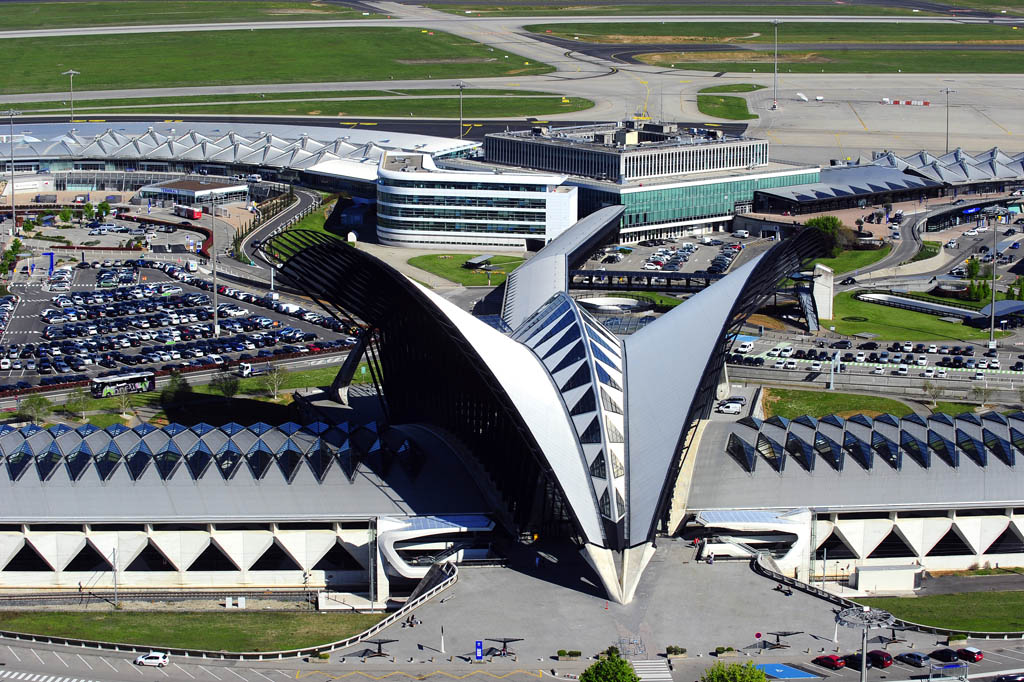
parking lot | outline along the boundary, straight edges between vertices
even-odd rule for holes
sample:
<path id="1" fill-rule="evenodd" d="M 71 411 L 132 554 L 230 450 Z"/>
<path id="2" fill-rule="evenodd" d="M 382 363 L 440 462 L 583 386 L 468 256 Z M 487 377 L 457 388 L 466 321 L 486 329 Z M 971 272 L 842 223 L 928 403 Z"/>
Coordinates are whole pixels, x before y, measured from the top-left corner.
<path id="1" fill-rule="evenodd" d="M 658 271 L 682 273 L 711 271 L 715 273 L 714 262 L 724 251 L 733 250 L 737 252 L 750 240 L 718 233 L 704 237 L 665 239 L 652 240 L 626 247 L 610 247 L 600 255 L 594 254 L 582 267 L 586 269 L 598 269 L 612 271 Z M 720 272 L 729 272 L 727 267 Z"/>
<path id="2" fill-rule="evenodd" d="M 347 326 L 310 310 L 311 305 L 283 301 L 261 292 L 248 292 L 219 283 L 218 310 L 220 337 L 214 338 L 212 283 L 176 264 L 141 261 L 108 261 L 61 268 L 48 278 L 42 269 L 24 283 L 11 286 L 16 299 L 7 327 L 0 338 L 0 392 L 40 385 L 55 385 L 126 371 L 163 371 L 221 366 L 245 360 L 253 364 L 296 355 L 347 350 L 354 341 Z"/>

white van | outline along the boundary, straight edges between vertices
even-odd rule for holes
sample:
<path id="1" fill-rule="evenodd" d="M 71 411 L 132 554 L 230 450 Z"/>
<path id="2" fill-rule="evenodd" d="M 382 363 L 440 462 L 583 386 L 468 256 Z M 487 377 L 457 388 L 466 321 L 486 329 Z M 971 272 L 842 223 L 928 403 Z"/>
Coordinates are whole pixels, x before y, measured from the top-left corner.
<path id="1" fill-rule="evenodd" d="M 738 347 L 736 352 L 741 353 L 746 353 L 750 352 L 753 348 L 753 343 L 749 342 L 742 342 Z"/>
<path id="2" fill-rule="evenodd" d="M 247 181 L 251 183 L 258 183 L 262 182 L 261 175 L 257 174 L 251 174 L 247 176 Z"/>
<path id="3" fill-rule="evenodd" d="M 733 233 L 735 237 L 743 239 L 750 237 L 748 230 L 738 230 Z"/>

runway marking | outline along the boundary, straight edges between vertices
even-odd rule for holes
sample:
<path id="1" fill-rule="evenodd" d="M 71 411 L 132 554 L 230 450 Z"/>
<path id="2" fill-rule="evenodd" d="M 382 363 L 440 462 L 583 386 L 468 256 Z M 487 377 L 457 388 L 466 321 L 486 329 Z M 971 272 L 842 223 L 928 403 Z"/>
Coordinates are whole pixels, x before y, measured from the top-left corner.
<path id="1" fill-rule="evenodd" d="M 21 661 L 20 657 L 17 654 L 12 647 L 8 645 L 8 648 L 19 663 Z"/>
<path id="2" fill-rule="evenodd" d="M 195 677 L 176 663 L 173 663 L 173 665 L 190 678 L 195 680 Z"/>
<path id="3" fill-rule="evenodd" d="M 221 678 L 203 666 L 199 665 L 198 667 L 206 672 L 213 677 L 218 680 L 221 680 Z"/>
<path id="4" fill-rule="evenodd" d="M 840 157 L 841 159 L 844 155 L 843 148 L 841 141 L 839 133 L 835 133 L 836 140 L 840 151 Z"/>
<path id="5" fill-rule="evenodd" d="M 850 109 L 862 126 L 864 130 L 870 132 L 868 128 L 853 106 L 852 102 L 847 102 Z"/>
<path id="6" fill-rule="evenodd" d="M 301 670 L 296 671 L 296 679 L 316 675 L 323 675 L 329 679 L 343 679 L 351 676 L 358 675 L 373 680 L 382 680 L 394 676 L 403 677 L 414 680 L 423 680 L 436 675 L 440 675 L 455 680 L 461 680 L 480 675 L 496 679 L 505 679 L 514 675 L 526 675 L 532 677 L 541 678 L 543 673 L 540 669 L 535 672 L 522 669 L 518 669 L 502 674 L 497 674 L 486 671 L 475 671 L 460 675 L 450 673 L 440 670 L 418 675 L 400 671 L 391 672 L 380 675 L 374 675 L 361 671 L 354 671 L 338 675 L 328 673 L 321 671 L 311 671 L 303 674 Z"/>
<path id="7" fill-rule="evenodd" d="M 113 665 L 105 658 L 101 657 L 100 660 L 107 664 L 110 668 L 116 672 L 119 672 L 117 668 Z"/>
<path id="8" fill-rule="evenodd" d="M 1007 135 L 1011 136 L 1014 134 L 996 121 L 990 116 L 975 106 L 972 105 L 971 109 L 972 108 L 979 114 L 988 120 L 993 124 L 1005 132 Z"/>
<path id="9" fill-rule="evenodd" d="M 31 652 L 35 655 L 37 659 L 40 663 L 45 665 L 45 663 L 42 658 L 34 649 L 30 649 Z"/>
<path id="10" fill-rule="evenodd" d="M 80 655 L 82 654 L 76 654 L 85 665 L 91 670 L 93 670 L 92 666 L 91 665 L 85 658 Z"/>

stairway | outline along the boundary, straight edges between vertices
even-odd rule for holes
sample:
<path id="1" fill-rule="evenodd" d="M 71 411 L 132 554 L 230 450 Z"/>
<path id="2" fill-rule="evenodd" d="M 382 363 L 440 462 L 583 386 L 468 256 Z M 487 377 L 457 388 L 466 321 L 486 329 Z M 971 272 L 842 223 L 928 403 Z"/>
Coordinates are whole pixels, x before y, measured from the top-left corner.
<path id="1" fill-rule="evenodd" d="M 660 658 L 652 660 L 632 660 L 630 661 L 641 682 L 671 682 L 672 677 L 667 659 Z"/>
<path id="2" fill-rule="evenodd" d="M 800 287 L 797 291 L 797 296 L 807 322 L 809 332 L 814 332 L 818 331 L 819 327 L 816 308 L 811 291 Z"/>

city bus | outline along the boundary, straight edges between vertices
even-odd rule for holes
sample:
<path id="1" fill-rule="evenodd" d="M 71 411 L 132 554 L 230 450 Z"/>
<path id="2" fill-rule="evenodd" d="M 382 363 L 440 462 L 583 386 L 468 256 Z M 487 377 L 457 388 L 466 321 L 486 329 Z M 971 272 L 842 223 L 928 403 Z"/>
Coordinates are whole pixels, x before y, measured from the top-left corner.
<path id="1" fill-rule="evenodd" d="M 91 380 L 90 388 L 93 398 L 111 397 L 127 393 L 141 393 L 155 390 L 155 374 L 151 372 L 132 372 L 134 373 L 95 378 Z"/>

